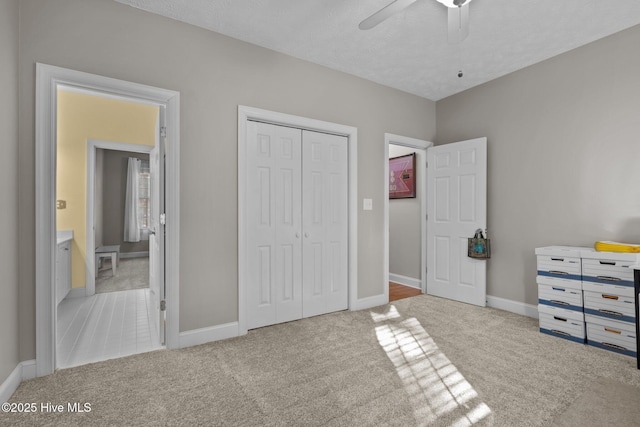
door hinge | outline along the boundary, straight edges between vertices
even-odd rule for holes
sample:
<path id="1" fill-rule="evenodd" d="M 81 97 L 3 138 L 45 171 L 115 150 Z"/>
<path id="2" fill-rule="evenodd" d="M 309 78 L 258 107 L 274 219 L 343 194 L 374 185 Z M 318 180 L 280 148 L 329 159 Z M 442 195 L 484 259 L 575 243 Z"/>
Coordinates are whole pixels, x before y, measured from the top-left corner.
<path id="1" fill-rule="evenodd" d="M 161 225 L 166 225 L 166 215 L 165 213 L 161 213 L 159 217 L 159 221 Z"/>
<path id="2" fill-rule="evenodd" d="M 166 127 L 160 127 L 160 136 L 164 138 L 167 136 L 166 133 Z"/>
<path id="3" fill-rule="evenodd" d="M 428 162 L 426 162 L 426 166 L 428 169 Z"/>
<path id="4" fill-rule="evenodd" d="M 166 311 L 166 300 L 161 300 L 160 303 L 160 311 Z"/>

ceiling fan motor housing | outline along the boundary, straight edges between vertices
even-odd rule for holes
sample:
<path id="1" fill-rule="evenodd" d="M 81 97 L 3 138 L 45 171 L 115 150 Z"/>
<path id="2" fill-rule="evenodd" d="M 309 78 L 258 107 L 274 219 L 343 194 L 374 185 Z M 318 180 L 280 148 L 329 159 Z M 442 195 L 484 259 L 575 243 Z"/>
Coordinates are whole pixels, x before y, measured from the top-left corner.
<path id="1" fill-rule="evenodd" d="M 472 0 L 436 0 L 439 2 L 449 8 L 452 8 L 461 7 L 470 2 Z"/>

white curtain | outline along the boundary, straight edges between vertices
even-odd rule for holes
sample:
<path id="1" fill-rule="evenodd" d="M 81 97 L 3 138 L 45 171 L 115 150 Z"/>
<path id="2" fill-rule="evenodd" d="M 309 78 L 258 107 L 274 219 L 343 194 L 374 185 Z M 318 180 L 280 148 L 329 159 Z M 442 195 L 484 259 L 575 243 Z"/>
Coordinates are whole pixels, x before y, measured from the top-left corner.
<path id="1" fill-rule="evenodd" d="M 139 219 L 138 217 L 139 177 L 141 162 L 139 159 L 131 157 L 128 160 L 128 168 L 125 201 L 124 232 L 124 241 L 129 242 L 139 242 L 141 238 Z"/>

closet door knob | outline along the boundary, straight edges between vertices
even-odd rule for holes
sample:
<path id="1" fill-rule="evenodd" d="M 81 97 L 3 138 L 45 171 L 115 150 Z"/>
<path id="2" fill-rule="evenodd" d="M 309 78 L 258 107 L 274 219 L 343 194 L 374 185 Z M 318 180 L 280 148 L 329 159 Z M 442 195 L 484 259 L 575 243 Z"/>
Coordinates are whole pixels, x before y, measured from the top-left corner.
<path id="1" fill-rule="evenodd" d="M 307 238 L 309 237 L 309 233 L 307 232 L 304 233 L 306 239 Z"/>
<path id="2" fill-rule="evenodd" d="M 296 238 L 299 238 L 300 237 L 300 233 L 298 232 L 296 232 L 295 235 Z"/>

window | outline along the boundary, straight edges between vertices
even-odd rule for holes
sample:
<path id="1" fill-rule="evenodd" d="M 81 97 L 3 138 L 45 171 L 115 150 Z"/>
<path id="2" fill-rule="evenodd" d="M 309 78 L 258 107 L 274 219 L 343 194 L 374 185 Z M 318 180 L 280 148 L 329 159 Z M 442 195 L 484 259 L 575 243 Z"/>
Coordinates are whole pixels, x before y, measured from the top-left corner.
<path id="1" fill-rule="evenodd" d="M 134 157 L 129 157 L 128 161 L 127 180 L 124 211 L 124 242 L 136 242 L 149 239 L 151 198 L 150 177 L 150 169 L 149 160 L 141 160 Z"/>
<path id="2" fill-rule="evenodd" d="M 138 224 L 144 238 L 148 239 L 148 233 L 150 225 L 149 221 L 150 219 L 150 211 L 151 207 L 150 202 L 150 173 L 149 160 L 141 160 L 140 171 L 138 174 L 138 199 L 137 206 Z"/>

